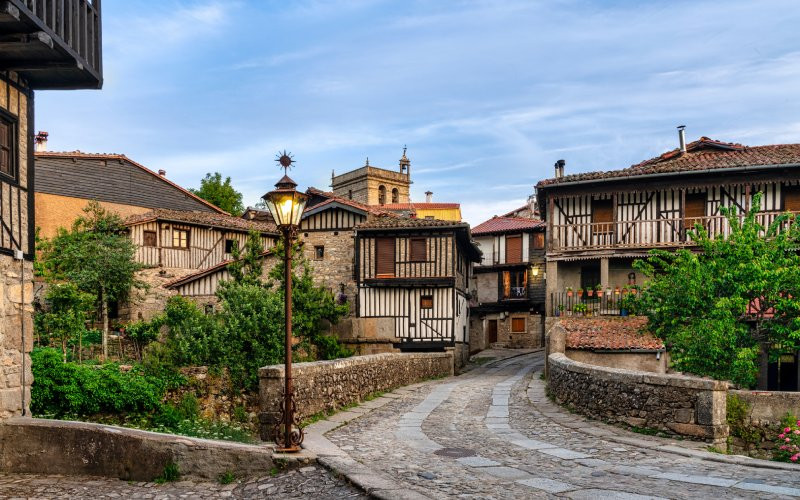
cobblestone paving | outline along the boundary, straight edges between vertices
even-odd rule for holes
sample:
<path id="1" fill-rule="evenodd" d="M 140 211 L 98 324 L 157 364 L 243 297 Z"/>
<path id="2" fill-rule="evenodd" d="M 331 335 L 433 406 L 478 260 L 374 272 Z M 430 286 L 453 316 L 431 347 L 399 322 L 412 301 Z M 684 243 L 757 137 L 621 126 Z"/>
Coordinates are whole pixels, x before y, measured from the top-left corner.
<path id="1" fill-rule="evenodd" d="M 367 498 L 364 494 L 345 481 L 335 477 L 322 467 L 312 465 L 270 476 L 250 479 L 226 485 L 186 481 L 175 482 L 159 485 L 152 483 L 126 482 L 112 479 L 62 476 L 47 476 L 18 474 L 0 475 L 0 498 L 6 499 L 17 498 L 40 499 L 63 498 L 80 499 L 101 498 L 136 499 L 171 499 L 176 498 L 199 499 L 224 498 L 292 498 L 336 499 Z"/>
<path id="2" fill-rule="evenodd" d="M 543 362 L 543 354 L 537 353 L 507 360 L 462 376 L 428 384 L 328 434 L 328 438 L 355 459 L 374 469 L 387 472 L 414 491 L 434 497 L 493 498 L 545 498 L 554 496 L 572 498 L 780 498 L 800 495 L 800 474 L 706 461 L 591 437 L 568 427 L 584 420 L 560 413 L 561 424 L 536 409 L 526 393 L 529 382 Z"/>

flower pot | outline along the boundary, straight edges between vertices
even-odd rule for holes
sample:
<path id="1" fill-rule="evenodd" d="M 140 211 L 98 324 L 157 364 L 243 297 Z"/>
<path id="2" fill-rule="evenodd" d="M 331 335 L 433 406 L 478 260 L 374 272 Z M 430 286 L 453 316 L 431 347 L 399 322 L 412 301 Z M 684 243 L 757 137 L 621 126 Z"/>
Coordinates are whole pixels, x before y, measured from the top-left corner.
<path id="1" fill-rule="evenodd" d="M 594 292 L 592 291 L 594 290 L 588 290 L 587 293 L 588 297 L 592 297 Z"/>
<path id="2" fill-rule="evenodd" d="M 581 297 L 582 297 L 583 293 L 584 292 L 579 290 L 578 292 L 578 296 Z"/>
<path id="3" fill-rule="evenodd" d="M 620 316 L 626 317 L 628 316 L 628 312 L 627 309 L 620 309 Z"/>
<path id="4" fill-rule="evenodd" d="M 571 291 L 567 291 L 567 297 L 571 297 L 573 296 L 573 292 Z"/>
<path id="5" fill-rule="evenodd" d="M 602 290 L 598 290 L 597 292 L 597 296 L 598 298 L 602 297 L 604 292 Z"/>

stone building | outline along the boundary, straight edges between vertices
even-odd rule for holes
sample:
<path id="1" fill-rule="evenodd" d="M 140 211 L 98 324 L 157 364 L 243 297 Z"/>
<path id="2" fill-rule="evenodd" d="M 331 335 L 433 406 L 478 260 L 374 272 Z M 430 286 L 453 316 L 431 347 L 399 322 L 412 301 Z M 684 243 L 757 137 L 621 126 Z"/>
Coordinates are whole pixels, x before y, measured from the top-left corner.
<path id="1" fill-rule="evenodd" d="M 40 133 L 37 137 L 35 202 L 36 206 L 36 224 L 40 229 L 40 235 L 47 238 L 54 237 L 59 227 L 69 227 L 91 200 L 96 200 L 106 209 L 125 217 L 148 212 L 154 209 L 164 209 L 224 214 L 224 211 L 169 180 L 164 170 L 154 171 L 121 154 L 96 154 L 79 152 L 46 152 L 47 133 Z"/>
<path id="2" fill-rule="evenodd" d="M 54 16 L 43 17 L 29 9 L 30 2 L 9 0 L 3 3 L 0 27 L 4 44 L 0 52 L 0 191 L 0 318 L 0 418 L 28 414 L 32 378 L 28 353 L 32 347 L 32 312 L 31 303 L 33 292 L 32 262 L 34 257 L 35 213 L 34 195 L 35 181 L 34 146 L 34 91 L 42 89 L 99 89 L 102 85 L 102 52 L 100 21 L 100 2 L 77 1 L 85 15 L 79 24 L 73 17 L 63 17 L 59 23 Z M 80 46 L 72 45 L 80 39 Z"/>
<path id="3" fill-rule="evenodd" d="M 483 254 L 481 262 L 475 266 L 471 289 L 470 350 L 475 353 L 493 345 L 515 348 L 532 348 L 543 346 L 543 324 L 545 304 L 545 223 L 539 219 L 516 217 L 496 216 L 472 228 L 472 235 Z"/>
<path id="4" fill-rule="evenodd" d="M 331 182 L 332 194 L 341 198 L 352 200 L 367 205 L 384 205 L 390 203 L 408 203 L 410 199 L 410 161 L 406 156 L 405 148 L 397 171 L 370 166 L 368 158 L 363 167 L 338 175 L 332 174 Z"/>

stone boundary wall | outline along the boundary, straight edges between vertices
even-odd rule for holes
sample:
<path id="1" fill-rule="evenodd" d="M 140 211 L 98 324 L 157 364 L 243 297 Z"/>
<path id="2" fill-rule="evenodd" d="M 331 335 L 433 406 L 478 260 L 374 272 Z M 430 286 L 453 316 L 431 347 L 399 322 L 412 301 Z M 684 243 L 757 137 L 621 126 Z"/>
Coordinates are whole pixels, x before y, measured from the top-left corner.
<path id="1" fill-rule="evenodd" d="M 229 472 L 244 476 L 263 475 L 274 466 L 271 446 L 234 443 L 170 435 L 92 423 L 16 417 L 0 422 L 0 472 L 11 473 L 55 474 L 109 477 L 137 481 L 151 481 L 162 475 L 166 464 L 173 463 L 177 465 L 182 477 L 198 478 L 216 481 L 222 473 Z"/>
<path id="2" fill-rule="evenodd" d="M 324 411 L 331 411 L 360 401 L 369 394 L 387 390 L 433 378 L 453 375 L 454 365 L 453 352 L 438 353 L 384 353 L 333 360 L 293 364 L 293 380 L 298 416 L 300 420 Z M 259 390 L 261 438 L 270 441 L 273 426 L 280 416 L 279 404 L 283 393 L 284 381 L 284 365 L 272 365 L 259 369 Z"/>
<path id="3" fill-rule="evenodd" d="M 728 395 L 733 395 L 738 397 L 748 405 L 749 409 L 749 418 L 752 424 L 761 425 L 778 425 L 788 413 L 800 419 L 800 392 L 794 392 L 746 390 L 730 390 Z"/>
<path id="4" fill-rule="evenodd" d="M 548 391 L 556 401 L 592 418 L 639 427 L 658 429 L 671 433 L 702 439 L 717 443 L 724 441 L 728 434 L 726 419 L 726 400 L 728 384 L 724 382 L 675 374 L 658 374 L 595 366 L 571 360 L 562 353 L 549 354 L 549 368 Z"/>

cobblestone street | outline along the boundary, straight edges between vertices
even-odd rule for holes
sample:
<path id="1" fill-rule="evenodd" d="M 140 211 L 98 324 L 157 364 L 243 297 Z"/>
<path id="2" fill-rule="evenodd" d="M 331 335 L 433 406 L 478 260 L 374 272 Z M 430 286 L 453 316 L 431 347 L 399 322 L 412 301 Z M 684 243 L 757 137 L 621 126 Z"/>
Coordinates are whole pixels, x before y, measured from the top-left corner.
<path id="1" fill-rule="evenodd" d="M 79 499 L 100 498 L 139 499 L 171 499 L 176 498 L 199 499 L 224 498 L 304 498 L 329 499 L 366 498 L 366 496 L 343 480 L 335 477 L 320 466 L 307 466 L 277 474 L 224 485 L 218 483 L 183 481 L 159 485 L 154 483 L 128 482 L 113 479 L 15 474 L 0 475 L 0 498 L 7 499 L 19 498 L 34 499 L 67 498 Z"/>
<path id="2" fill-rule="evenodd" d="M 721 463 L 637 446 L 635 435 L 623 430 L 614 431 L 631 442 L 625 445 L 581 432 L 573 427 L 594 427 L 582 419 L 554 408 L 545 398 L 542 384 L 532 378 L 542 365 L 544 356 L 540 352 L 506 360 L 461 376 L 427 384 L 412 391 L 328 434 L 329 439 L 353 458 L 374 470 L 383 471 L 412 491 L 434 497 L 515 498 L 559 496 L 571 498 L 777 498 L 800 495 L 800 474 L 794 471 L 776 470 Z M 702 445 L 688 444 L 696 449 Z"/>

